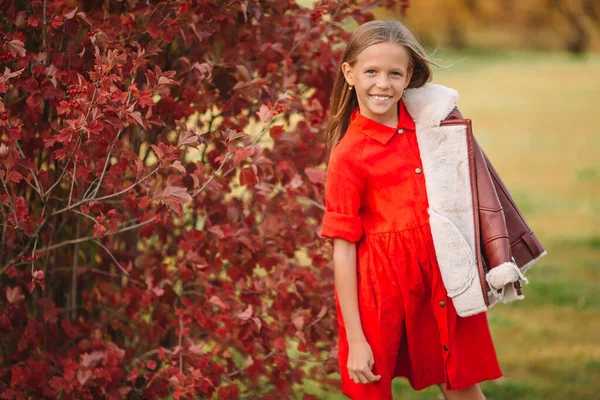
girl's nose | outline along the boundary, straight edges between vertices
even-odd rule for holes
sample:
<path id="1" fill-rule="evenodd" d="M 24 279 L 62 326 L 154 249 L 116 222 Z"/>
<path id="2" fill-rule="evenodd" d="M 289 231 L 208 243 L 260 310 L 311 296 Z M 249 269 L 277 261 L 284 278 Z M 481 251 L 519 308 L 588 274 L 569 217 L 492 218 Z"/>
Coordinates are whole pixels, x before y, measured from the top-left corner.
<path id="1" fill-rule="evenodd" d="M 377 81 L 376 86 L 380 89 L 385 89 L 389 88 L 390 84 L 388 79 L 384 76 L 381 76 Z"/>

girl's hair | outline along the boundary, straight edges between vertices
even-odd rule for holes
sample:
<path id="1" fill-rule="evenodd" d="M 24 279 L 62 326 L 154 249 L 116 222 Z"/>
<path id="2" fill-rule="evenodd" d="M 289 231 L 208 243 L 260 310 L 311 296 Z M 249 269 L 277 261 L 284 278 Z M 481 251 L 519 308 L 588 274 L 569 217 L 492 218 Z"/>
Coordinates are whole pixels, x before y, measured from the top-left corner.
<path id="1" fill-rule="evenodd" d="M 370 45 L 389 41 L 406 47 L 409 51 L 411 58 L 409 67 L 413 69 L 413 73 L 408 88 L 417 88 L 422 86 L 431 79 L 432 72 L 429 65 L 436 65 L 427 55 L 422 47 L 408 29 L 398 21 L 390 20 L 369 21 L 359 27 L 353 33 L 344 51 L 335 80 L 330 103 L 330 117 L 327 128 L 327 145 L 330 151 L 343 137 L 348 127 L 351 114 L 358 105 L 358 101 L 354 91 L 350 91 L 340 65 L 346 62 L 352 67 L 356 62 L 357 56 Z"/>

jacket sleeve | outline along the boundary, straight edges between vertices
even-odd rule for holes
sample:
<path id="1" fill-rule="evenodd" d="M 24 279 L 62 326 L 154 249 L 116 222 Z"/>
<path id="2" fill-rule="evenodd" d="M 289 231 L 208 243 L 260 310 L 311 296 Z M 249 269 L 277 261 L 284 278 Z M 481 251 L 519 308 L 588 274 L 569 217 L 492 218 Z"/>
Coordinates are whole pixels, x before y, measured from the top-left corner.
<path id="1" fill-rule="evenodd" d="M 522 298 L 520 279 L 527 281 L 516 264 L 512 260 L 511 247 L 504 212 L 489 171 L 483 151 L 473 136 L 473 147 L 475 164 L 480 233 L 483 253 L 490 269 L 485 278 L 492 292 L 498 291 L 502 301 L 509 301 Z M 462 114 L 456 108 L 448 118 L 463 119 Z"/>
<path id="2" fill-rule="evenodd" d="M 482 246 L 484 247 L 490 270 L 486 275 L 486 280 L 492 291 L 496 290 L 501 302 L 507 302 L 517 299 L 523 299 L 519 278 L 529 283 L 512 258 L 510 241 L 503 209 L 494 184 L 489 171 L 483 151 L 474 137 L 473 137 L 475 157 L 476 173 Z"/>

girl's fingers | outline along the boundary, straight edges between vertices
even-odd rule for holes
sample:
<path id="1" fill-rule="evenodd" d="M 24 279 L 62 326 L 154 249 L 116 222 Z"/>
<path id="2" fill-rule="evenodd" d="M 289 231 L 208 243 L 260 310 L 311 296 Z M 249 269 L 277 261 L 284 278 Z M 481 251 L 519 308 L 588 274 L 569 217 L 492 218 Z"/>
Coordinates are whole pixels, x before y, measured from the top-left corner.
<path id="1" fill-rule="evenodd" d="M 350 377 L 353 382 L 357 384 L 360 384 L 361 382 L 356 373 L 352 372 L 349 372 Z"/>
<path id="2" fill-rule="evenodd" d="M 380 380 L 381 376 L 379 375 L 374 375 L 371 370 L 369 370 L 364 374 L 365 376 L 369 381 L 370 382 L 375 382 Z"/>
<path id="3" fill-rule="evenodd" d="M 360 372 L 356 372 L 356 375 L 359 380 L 357 383 L 359 383 L 366 384 L 370 382 L 369 380 L 364 373 Z"/>
<path id="4" fill-rule="evenodd" d="M 358 381 L 355 380 L 356 383 L 371 383 L 379 381 L 381 379 L 381 375 L 375 375 L 369 370 L 365 370 L 367 371 L 358 371 L 354 372 L 354 375 L 360 380 Z"/>

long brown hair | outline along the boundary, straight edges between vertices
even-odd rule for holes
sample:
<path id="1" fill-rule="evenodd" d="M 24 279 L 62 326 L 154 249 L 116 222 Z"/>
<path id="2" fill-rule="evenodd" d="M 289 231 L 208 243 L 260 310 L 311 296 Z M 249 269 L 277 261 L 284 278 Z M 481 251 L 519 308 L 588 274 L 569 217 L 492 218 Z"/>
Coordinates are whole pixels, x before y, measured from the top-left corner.
<path id="1" fill-rule="evenodd" d="M 431 79 L 432 72 L 429 65 L 437 65 L 428 56 L 410 31 L 400 22 L 392 20 L 369 21 L 358 27 L 353 33 L 345 49 L 339 65 L 335 80 L 330 103 L 330 117 L 327 128 L 327 145 L 330 151 L 343 137 L 348 127 L 351 114 L 358 106 L 358 102 L 355 91 L 350 91 L 342 70 L 341 65 L 346 61 L 351 67 L 356 63 L 357 57 L 366 47 L 379 43 L 389 41 L 407 47 L 411 56 L 411 61 L 409 66 L 413 72 L 408 88 L 417 88 L 422 86 Z"/>

